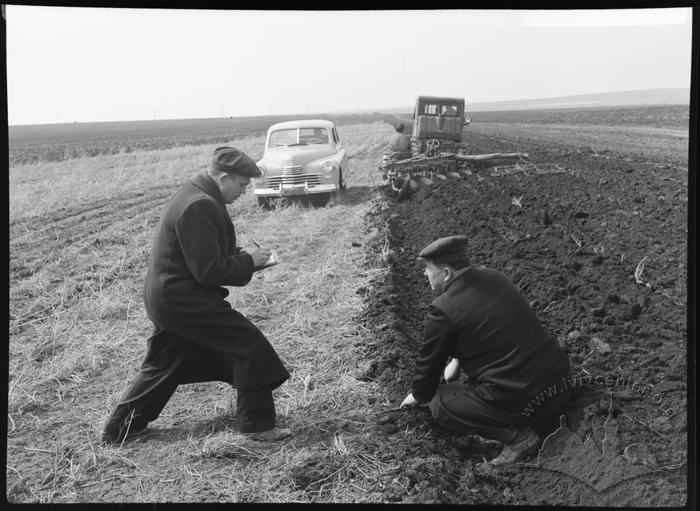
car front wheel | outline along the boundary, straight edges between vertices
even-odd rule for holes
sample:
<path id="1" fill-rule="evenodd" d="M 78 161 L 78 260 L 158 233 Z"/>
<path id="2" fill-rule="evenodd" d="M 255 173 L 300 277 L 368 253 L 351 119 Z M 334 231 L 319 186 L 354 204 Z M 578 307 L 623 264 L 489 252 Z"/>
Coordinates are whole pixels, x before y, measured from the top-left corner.
<path id="1" fill-rule="evenodd" d="M 339 191 L 345 191 L 347 187 L 345 182 L 343 178 L 343 173 L 341 168 L 339 171 L 339 179 L 338 181 Z"/>

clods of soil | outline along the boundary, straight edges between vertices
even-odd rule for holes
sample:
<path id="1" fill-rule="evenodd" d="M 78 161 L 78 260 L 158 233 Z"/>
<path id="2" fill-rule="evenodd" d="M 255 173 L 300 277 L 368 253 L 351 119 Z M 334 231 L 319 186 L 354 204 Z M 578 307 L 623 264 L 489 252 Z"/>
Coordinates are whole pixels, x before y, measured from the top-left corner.
<path id="1" fill-rule="evenodd" d="M 420 346 L 423 320 L 433 296 L 416 255 L 425 245 L 442 236 L 467 234 L 473 263 L 500 270 L 519 288 L 546 328 L 556 336 L 571 361 L 575 385 L 573 400 L 561 422 L 540 433 L 544 441 L 539 452 L 513 466 L 501 470 L 484 463 L 499 453 L 499 447 L 446 431 L 434 424 L 426 407 L 400 411 L 377 420 L 377 434 L 397 436 L 390 456 L 400 467 L 395 483 L 386 484 L 385 500 L 407 502 L 587 505 L 683 505 L 687 494 L 686 357 L 686 276 L 687 198 L 676 191 L 687 188 L 687 173 L 634 158 L 611 156 L 602 160 L 589 151 L 574 151 L 534 142 L 521 146 L 535 165 L 504 173 L 475 168 L 458 179 L 440 180 L 418 189 L 409 200 L 396 201 L 389 189 L 367 217 L 371 227 L 385 231 L 387 244 L 368 248 L 390 268 L 388 276 L 376 279 L 365 292 L 370 302 L 364 322 L 377 333 L 377 342 L 366 349 L 372 362 L 362 377 L 382 382 L 398 404 L 410 390 L 414 358 Z M 474 153 L 507 152 L 513 147 L 506 141 L 474 135 L 470 150 Z M 557 172 L 541 172 L 536 162 L 557 162 Z"/>

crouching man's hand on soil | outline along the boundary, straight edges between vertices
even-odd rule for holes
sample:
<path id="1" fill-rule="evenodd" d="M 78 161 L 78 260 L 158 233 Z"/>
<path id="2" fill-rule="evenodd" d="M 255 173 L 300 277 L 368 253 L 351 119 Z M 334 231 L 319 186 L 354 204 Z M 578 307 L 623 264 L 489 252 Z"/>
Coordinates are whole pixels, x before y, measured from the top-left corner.
<path id="1" fill-rule="evenodd" d="M 420 404 L 420 402 L 414 398 L 414 396 L 410 392 L 404 399 L 398 408 L 402 408 L 406 406 L 414 406 Z"/>
<path id="2" fill-rule="evenodd" d="M 444 378 L 447 383 L 459 379 L 460 373 L 460 366 L 458 358 L 453 358 L 446 366 L 444 370 Z"/>

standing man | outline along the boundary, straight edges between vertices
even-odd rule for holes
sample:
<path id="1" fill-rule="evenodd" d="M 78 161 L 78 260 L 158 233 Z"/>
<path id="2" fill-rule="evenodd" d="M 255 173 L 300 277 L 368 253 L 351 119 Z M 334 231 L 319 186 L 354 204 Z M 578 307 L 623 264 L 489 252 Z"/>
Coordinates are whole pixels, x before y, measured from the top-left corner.
<path id="1" fill-rule="evenodd" d="M 403 133 L 404 129 L 404 123 L 398 123 L 395 127 L 396 133 L 391 136 L 389 142 L 389 157 L 391 161 L 401 160 L 411 158 L 412 154 L 412 148 L 410 136 Z"/>
<path id="2" fill-rule="evenodd" d="M 148 423 L 156 419 L 179 384 L 212 381 L 227 382 L 237 389 L 237 416 L 241 432 L 252 433 L 253 438 L 265 441 L 281 440 L 291 435 L 290 429 L 274 427 L 276 415 L 272 392 L 290 376 L 270 343 L 258 328 L 225 300 L 229 291 L 222 286 L 245 286 L 251 279 L 254 271 L 268 260 L 272 251 L 264 248 L 245 250 L 237 247 L 234 227 L 226 208 L 245 192 L 251 178 L 260 177 L 261 172 L 251 158 L 233 147 L 219 147 L 214 152 L 209 169 L 182 186 L 168 202 L 158 224 L 145 283 L 144 297 L 146 312 L 155 326 L 141 369 L 114 409 L 104 429 L 103 442 L 114 443 L 144 432 Z"/>
<path id="3" fill-rule="evenodd" d="M 425 323 L 424 340 L 418 355 L 412 389 L 399 407 L 429 402 L 430 410 L 438 422 L 445 427 L 466 434 L 474 434 L 504 442 L 503 451 L 490 462 L 496 465 L 514 462 L 535 450 L 541 441 L 532 427 L 536 421 L 550 421 L 558 416 L 570 396 L 563 381 L 571 375 L 569 361 L 554 337 L 548 335 L 519 291 L 498 271 L 472 265 L 468 257 L 466 236 L 450 236 L 433 241 L 421 251 L 418 257 L 426 262 L 425 274 L 437 296 L 432 303 Z M 438 387 L 442 371 L 447 382 L 458 379 L 461 367 L 469 378 L 467 383 L 452 382 Z M 524 411 L 532 411 L 531 402 L 544 393 L 548 396 L 532 417 Z M 454 359 L 445 366 L 449 356 Z"/>

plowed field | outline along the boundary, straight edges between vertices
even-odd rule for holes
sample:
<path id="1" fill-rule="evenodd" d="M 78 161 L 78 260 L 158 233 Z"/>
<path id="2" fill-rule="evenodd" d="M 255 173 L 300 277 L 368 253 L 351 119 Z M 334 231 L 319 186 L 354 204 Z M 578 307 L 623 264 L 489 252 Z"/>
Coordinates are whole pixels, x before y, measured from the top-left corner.
<path id="1" fill-rule="evenodd" d="M 428 480 L 409 472 L 403 482 L 410 489 L 421 488 L 438 501 L 463 502 L 485 502 L 505 504 L 628 505 L 680 505 L 685 501 L 687 444 L 686 397 L 686 300 L 687 178 L 685 170 L 619 154 L 598 155 L 590 149 L 568 148 L 519 139 L 494 138 L 474 134 L 469 138 L 475 153 L 508 152 L 516 146 L 537 162 L 557 163 L 562 171 L 543 173 L 532 167 L 506 174 L 483 171 L 459 181 L 438 181 L 431 187 L 421 189 L 410 201 L 375 207 L 375 222 L 388 225 L 392 278 L 381 285 L 370 323 L 390 326 L 378 341 L 370 376 L 405 394 L 412 369 L 411 356 L 419 349 L 421 322 L 431 298 L 416 253 L 435 238 L 460 233 L 469 235 L 473 262 L 501 270 L 519 287 L 545 326 L 556 335 L 572 361 L 576 396 L 563 424 L 554 425 L 538 456 L 504 471 L 494 472 L 479 464 L 499 451 L 480 452 L 462 438 L 446 444 L 443 435 L 432 430 L 438 438 L 428 445 L 396 444 L 390 453 L 410 466 L 439 452 L 447 453 Z M 386 424 L 399 433 L 415 423 L 416 417 L 403 411 Z M 634 273 L 641 262 L 643 267 L 639 284 Z M 413 498 L 411 491 L 400 500 Z"/>

